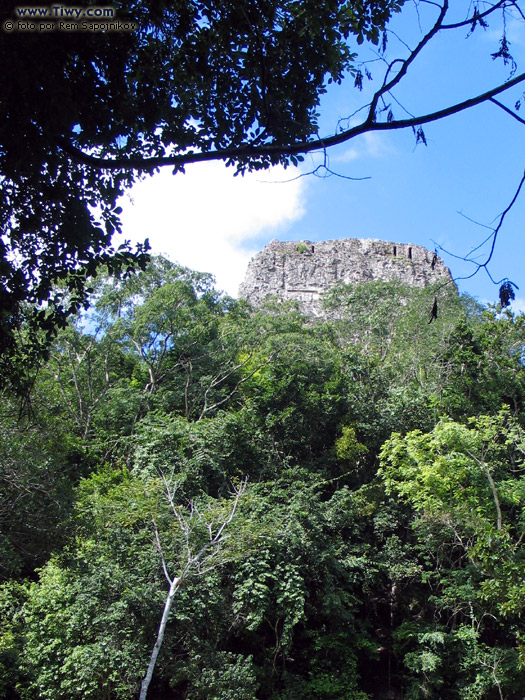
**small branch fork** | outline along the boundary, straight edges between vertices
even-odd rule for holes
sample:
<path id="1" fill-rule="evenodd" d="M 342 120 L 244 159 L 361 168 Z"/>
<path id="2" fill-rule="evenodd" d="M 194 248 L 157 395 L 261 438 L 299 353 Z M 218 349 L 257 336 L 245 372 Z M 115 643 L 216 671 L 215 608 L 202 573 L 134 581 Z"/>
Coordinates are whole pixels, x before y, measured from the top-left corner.
<path id="1" fill-rule="evenodd" d="M 165 489 L 165 495 L 169 503 L 171 510 L 177 521 L 184 538 L 185 560 L 181 571 L 178 576 L 170 576 L 161 543 L 158 528 L 154 518 L 153 523 L 156 545 L 160 555 L 163 572 L 169 586 L 169 590 L 165 602 L 163 612 L 156 639 L 150 658 L 147 671 L 141 685 L 139 700 L 146 700 L 149 686 L 151 682 L 156 663 L 163 641 L 169 614 L 176 594 L 184 581 L 196 569 L 200 575 L 216 567 L 218 563 L 212 563 L 203 570 L 200 565 L 203 561 L 216 555 L 228 536 L 225 532 L 235 516 L 239 502 L 247 487 L 247 478 L 234 490 L 234 498 L 229 513 L 214 533 L 213 528 L 213 523 L 207 523 L 208 539 L 196 553 L 192 552 L 190 541 L 196 519 L 201 518 L 193 501 L 189 505 L 190 514 L 189 518 L 184 518 L 174 501 L 176 489 L 172 487 L 172 478 L 168 481 L 163 473 L 162 478 Z"/>
<path id="2" fill-rule="evenodd" d="M 498 281 L 493 278 L 488 269 L 488 266 L 493 256 L 497 239 L 506 217 L 517 201 L 525 183 L 525 171 L 524 171 L 517 188 L 509 204 L 500 215 L 496 226 L 487 237 L 466 256 L 460 256 L 449 251 L 436 243 L 436 248 L 450 256 L 470 263 L 475 265 L 475 270 L 469 275 L 454 278 L 454 282 L 461 280 L 472 279 L 480 270 L 484 269 L 493 284 L 497 285 L 505 282 L 506 277 Z M 470 257 L 484 245 L 492 240 L 490 251 L 486 260 L 482 263 L 478 263 Z"/>
<path id="3" fill-rule="evenodd" d="M 367 107 L 367 116 L 361 124 L 342 130 L 331 136 L 293 143 L 241 143 L 224 148 L 200 152 L 189 151 L 169 156 L 148 157 L 126 157 L 108 158 L 87 154 L 66 138 L 61 139 L 60 146 L 67 155 L 76 162 L 95 168 L 109 170 L 133 170 L 150 172 L 162 166 L 173 166 L 181 169 L 187 164 L 219 160 L 229 161 L 236 160 L 292 156 L 325 149 L 344 143 L 366 133 L 412 128 L 419 128 L 423 125 L 460 113 L 480 104 L 491 102 L 521 123 L 525 121 L 496 99 L 498 95 L 506 92 L 517 85 L 525 82 L 525 72 L 517 75 L 483 93 L 436 111 L 403 119 L 377 120 L 378 106 L 383 97 L 400 83 L 428 43 L 440 32 L 469 26 L 473 28 L 478 23 L 483 24 L 484 18 L 498 10 L 505 12 L 509 8 L 515 9 L 524 20 L 524 13 L 514 0 L 499 0 L 482 13 L 475 9 L 473 16 L 465 20 L 447 25 L 445 20 L 449 7 L 449 0 L 442 0 L 441 4 L 433 3 L 439 10 L 438 18 L 432 27 L 406 59 L 396 59 L 387 65 L 386 75 L 380 88 L 376 91 Z M 394 69 L 398 69 L 394 77 L 390 77 Z"/>

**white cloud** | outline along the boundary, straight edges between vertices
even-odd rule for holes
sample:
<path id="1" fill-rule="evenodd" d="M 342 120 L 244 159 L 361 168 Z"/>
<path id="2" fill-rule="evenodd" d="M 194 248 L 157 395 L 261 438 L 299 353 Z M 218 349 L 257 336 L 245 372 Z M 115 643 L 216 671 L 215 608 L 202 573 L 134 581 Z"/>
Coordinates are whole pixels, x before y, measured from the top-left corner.
<path id="1" fill-rule="evenodd" d="M 511 308 L 514 313 L 525 313 L 525 298 L 523 298 L 517 297 L 516 299 L 511 302 Z"/>
<path id="2" fill-rule="evenodd" d="M 242 280 L 250 257 L 257 251 L 252 239 L 266 234 L 270 240 L 304 215 L 305 178 L 284 183 L 294 171 L 276 167 L 268 171 L 233 177 L 234 170 L 219 163 L 207 163 L 189 166 L 184 174 L 173 175 L 169 168 L 135 185 L 129 195 L 121 200 L 124 238 L 140 242 L 148 237 L 154 253 L 160 253 L 190 268 L 215 274 L 218 288 L 236 297 L 238 285 Z"/>
<path id="3" fill-rule="evenodd" d="M 395 150 L 389 142 L 385 134 L 369 133 L 365 133 L 354 140 L 349 148 L 333 157 L 333 160 L 337 162 L 350 162 L 357 159 L 362 159 L 366 157 L 377 158 L 381 158 L 395 153 Z"/>
<path id="4" fill-rule="evenodd" d="M 525 313 L 525 298 L 521 297 L 516 297 L 510 304 L 510 308 L 514 314 Z M 489 299 L 483 297 L 478 300 L 481 304 L 488 307 L 496 305 L 498 301 L 496 293 L 495 296 Z"/>
<path id="5" fill-rule="evenodd" d="M 335 156 L 334 160 L 341 163 L 346 162 L 350 162 L 358 159 L 362 156 L 362 152 L 358 148 L 354 147 L 350 147 L 339 155 Z"/>
<path id="6" fill-rule="evenodd" d="M 506 36 L 511 45 L 511 55 L 512 53 L 512 45 L 523 47 L 525 45 L 523 27 L 523 21 L 521 18 L 513 17 L 511 19 L 507 19 L 506 28 Z M 484 31 L 481 36 L 487 41 L 500 43 L 503 33 L 502 27 L 494 27 Z"/>

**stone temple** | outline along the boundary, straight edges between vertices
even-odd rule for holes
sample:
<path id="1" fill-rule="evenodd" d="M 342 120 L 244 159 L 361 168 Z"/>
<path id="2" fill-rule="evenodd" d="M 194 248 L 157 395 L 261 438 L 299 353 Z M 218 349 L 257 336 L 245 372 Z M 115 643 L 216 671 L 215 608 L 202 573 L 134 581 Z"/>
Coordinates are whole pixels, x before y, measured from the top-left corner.
<path id="1" fill-rule="evenodd" d="M 439 282 L 453 283 L 449 269 L 436 254 L 419 245 L 388 242 L 376 239 L 338 239 L 313 243 L 309 241 L 281 242 L 274 240 L 252 259 L 248 267 L 245 278 L 239 289 L 239 296 L 249 301 L 252 305 L 257 306 L 268 296 L 278 297 L 284 301 L 294 300 L 299 302 L 300 308 L 306 313 L 317 316 L 323 314 L 320 299 L 322 293 L 339 284 L 353 284 L 375 280 L 390 281 L 398 280 L 407 285 L 420 288 Z"/>

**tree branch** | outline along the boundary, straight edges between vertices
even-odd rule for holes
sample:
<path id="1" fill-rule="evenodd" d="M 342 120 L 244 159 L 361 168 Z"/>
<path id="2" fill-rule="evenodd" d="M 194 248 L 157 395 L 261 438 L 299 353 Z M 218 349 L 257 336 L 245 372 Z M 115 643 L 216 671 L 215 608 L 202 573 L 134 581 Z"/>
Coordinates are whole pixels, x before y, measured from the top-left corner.
<path id="1" fill-rule="evenodd" d="M 493 98 L 490 98 L 489 102 L 490 101 L 495 104 L 519 122 L 525 125 L 525 119 L 524 119 L 518 115 L 505 105 L 497 100 Z"/>
<path id="2" fill-rule="evenodd" d="M 361 124 L 329 137 L 292 144 L 274 144 L 255 146 L 242 145 L 198 153 L 191 152 L 167 157 L 162 156 L 149 158 L 135 157 L 109 159 L 88 155 L 64 138 L 60 140 L 60 146 L 66 154 L 79 163 L 99 169 L 152 171 L 162 166 L 183 167 L 188 164 L 218 160 L 226 160 L 302 154 L 338 145 L 364 134 L 379 131 L 391 131 L 419 126 L 446 118 L 491 100 L 496 96 L 525 81 L 525 73 L 521 73 L 510 80 L 474 97 L 437 111 L 407 119 L 384 122 L 372 121 L 368 118 Z"/>
<path id="3" fill-rule="evenodd" d="M 446 30 L 452 29 L 457 29 L 466 26 L 471 25 L 475 22 L 482 20 L 497 10 L 503 8 L 508 4 L 508 0 L 499 0 L 496 4 L 488 9 L 481 13 L 476 14 L 470 18 L 456 23 L 446 25 L 442 25 L 441 29 Z M 514 2 L 510 4 L 514 6 Z"/>
<path id="4" fill-rule="evenodd" d="M 411 65 L 427 44 L 440 30 L 444 18 L 448 9 L 448 0 L 444 0 L 439 16 L 431 30 L 426 34 L 416 47 L 405 60 L 401 60 L 402 66 L 397 75 L 388 82 L 386 82 L 391 69 L 401 59 L 397 59 L 390 64 L 387 70 L 383 84 L 379 91 L 376 92 L 372 100 L 367 121 L 374 122 L 376 113 L 377 105 L 380 98 L 398 84 L 406 74 L 410 65 Z"/>
<path id="5" fill-rule="evenodd" d="M 156 524 L 153 519 L 157 547 L 160 553 L 164 574 L 169 583 L 169 590 L 165 602 L 155 642 L 146 673 L 141 685 L 139 700 L 146 700 L 148 691 L 156 664 L 157 658 L 163 642 L 169 614 L 177 591 L 193 569 L 198 568 L 201 560 L 208 554 L 213 557 L 220 548 L 221 544 L 225 539 L 224 531 L 234 518 L 240 499 L 246 490 L 247 482 L 246 477 L 235 491 L 235 498 L 228 514 L 213 536 L 209 525 L 210 538 L 196 554 L 192 554 L 189 546 L 189 542 L 195 510 L 191 504 L 189 522 L 183 519 L 173 501 L 173 495 L 166 479 L 162 474 L 162 478 L 166 491 L 166 495 L 174 514 L 185 537 L 187 549 L 186 560 L 179 576 L 170 579 L 163 554 Z"/>
<path id="6" fill-rule="evenodd" d="M 204 405 L 197 421 L 199 421 L 209 412 L 217 408 L 228 401 L 238 390 L 240 386 L 248 380 L 262 368 L 270 363 L 273 358 L 273 354 L 270 355 L 268 359 L 260 364 L 252 371 L 247 375 L 238 380 L 233 389 L 229 392 L 227 396 L 211 405 L 208 405 L 207 400 L 209 391 L 223 382 L 235 372 L 247 364 L 251 360 L 253 355 L 251 353 L 246 360 L 235 366 L 223 376 L 218 375 L 218 376 L 214 378 L 204 393 Z"/>
<path id="7" fill-rule="evenodd" d="M 161 558 L 161 561 L 163 572 L 167 581 L 170 586 L 172 585 L 172 580 L 169 575 L 162 548 L 161 544 L 158 530 L 156 522 L 153 517 L 152 522 L 153 522 L 155 538 L 157 549 Z"/>
<path id="8" fill-rule="evenodd" d="M 497 239 L 506 217 L 516 202 L 520 194 L 522 188 L 525 183 L 525 172 L 524 172 L 517 188 L 511 201 L 504 211 L 501 214 L 497 226 L 485 240 L 470 252 L 468 256 L 458 256 L 448 251 L 438 244 L 437 247 L 446 254 L 461 260 L 474 264 L 477 268 L 469 275 L 454 278 L 454 282 L 461 280 L 465 280 L 470 279 L 476 275 L 481 269 L 485 269 L 486 273 L 494 284 L 498 284 L 503 283 L 504 279 L 497 281 L 493 279 L 488 270 L 488 266 L 492 258 L 494 252 Z M 479 263 L 468 258 L 471 254 L 492 239 L 491 249 L 488 256 L 484 263 Z"/>
<path id="9" fill-rule="evenodd" d="M 477 458 L 474 454 L 467 450 L 466 454 L 479 465 L 482 469 L 489 483 L 492 492 L 493 498 L 497 513 L 497 518 L 496 529 L 501 531 L 502 527 L 502 513 L 498 494 L 495 483 L 492 477 L 486 464 L 482 461 Z"/>

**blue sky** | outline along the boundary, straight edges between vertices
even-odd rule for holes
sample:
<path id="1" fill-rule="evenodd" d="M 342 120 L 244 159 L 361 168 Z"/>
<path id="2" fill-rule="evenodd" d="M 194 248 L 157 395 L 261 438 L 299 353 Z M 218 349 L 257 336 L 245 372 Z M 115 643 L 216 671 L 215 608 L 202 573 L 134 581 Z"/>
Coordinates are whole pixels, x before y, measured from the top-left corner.
<path id="1" fill-rule="evenodd" d="M 490 226 L 511 200 L 525 169 L 525 127 L 490 103 L 424 127 L 428 145 L 417 145 L 411 130 L 366 135 L 328 151 L 330 169 L 344 176 L 369 179 L 354 182 L 335 175 L 324 179 L 310 175 L 294 179 L 322 162 L 322 154 L 309 155 L 300 169 L 277 169 L 236 178 L 221 163 L 201 164 L 189 167 L 185 175 L 172 176 L 170 168 L 138 184 L 123 201 L 124 236 L 136 241 L 148 236 L 154 250 L 192 268 L 214 273 L 218 287 L 235 296 L 250 257 L 271 240 L 323 240 L 347 237 L 372 238 L 415 243 L 434 249 L 435 243 L 458 255 L 466 255 L 491 232 L 476 223 Z M 487 30 L 479 29 L 466 40 L 467 29 L 451 32 L 426 48 L 394 95 L 413 114 L 426 113 L 477 94 L 508 79 L 510 67 L 490 57 L 499 49 L 501 19 L 498 15 Z M 495 279 L 508 278 L 518 285 L 516 309 L 525 309 L 525 239 L 523 232 L 525 217 L 525 191 L 501 229 L 490 271 Z M 339 119 L 348 116 L 367 101 L 366 89 L 359 94 L 350 78 L 340 86 L 333 86 L 321 102 L 321 135 L 333 134 Z M 391 25 L 387 57 L 401 56 L 403 48 L 396 34 L 413 47 L 420 37 L 415 3 L 410 1 Z M 499 292 L 482 270 L 474 279 L 457 282 L 460 289 L 484 301 L 496 301 Z M 521 70 L 525 64 L 525 23 L 509 18 L 506 29 L 511 51 Z M 440 253 L 456 278 L 472 271 L 460 261 Z M 418 3 L 422 26 L 436 12 L 431 4 Z M 525 89 L 522 84 L 500 99 L 512 107 Z M 464 19 L 471 3 L 454 0 L 455 19 Z M 371 52 L 368 67 L 377 81 L 383 66 Z M 394 117 L 403 118 L 403 110 L 393 102 Z M 486 258 L 487 246 L 480 251 L 480 262 Z"/>

